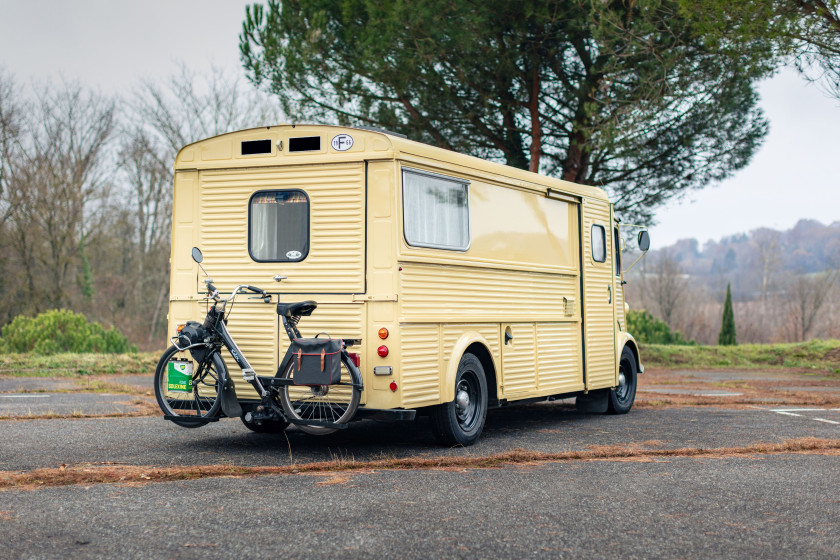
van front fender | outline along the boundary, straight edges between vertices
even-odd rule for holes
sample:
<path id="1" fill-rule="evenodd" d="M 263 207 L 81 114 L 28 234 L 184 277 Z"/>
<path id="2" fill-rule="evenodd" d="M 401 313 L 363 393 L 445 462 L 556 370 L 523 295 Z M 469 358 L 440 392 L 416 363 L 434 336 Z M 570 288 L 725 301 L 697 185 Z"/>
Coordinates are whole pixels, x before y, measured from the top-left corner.
<path id="1" fill-rule="evenodd" d="M 617 332 L 618 336 L 616 338 L 616 357 L 617 355 L 616 368 L 617 372 L 619 366 L 618 361 L 625 346 L 629 347 L 633 353 L 636 360 L 637 372 L 642 374 L 644 371 L 644 367 L 641 361 L 637 342 L 633 336 L 626 332 Z"/>

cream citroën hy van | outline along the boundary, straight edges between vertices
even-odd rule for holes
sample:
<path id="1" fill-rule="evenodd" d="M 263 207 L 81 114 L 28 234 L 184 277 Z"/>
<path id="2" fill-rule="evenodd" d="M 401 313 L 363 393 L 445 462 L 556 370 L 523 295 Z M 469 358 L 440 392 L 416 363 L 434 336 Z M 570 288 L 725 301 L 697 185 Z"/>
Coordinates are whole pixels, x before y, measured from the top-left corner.
<path id="1" fill-rule="evenodd" d="M 480 436 L 488 408 L 525 400 L 577 397 L 578 407 L 591 412 L 627 412 L 634 402 L 637 373 L 643 371 L 636 342 L 626 330 L 619 227 L 605 192 L 419 143 L 385 131 L 310 125 L 281 125 L 228 133 L 183 147 L 175 162 L 169 329 L 203 314 L 199 266 L 189 258 L 194 245 L 204 252 L 204 264 L 222 293 L 240 284 L 256 285 L 272 292 L 272 301 L 316 300 L 319 308 L 298 325 L 305 337 L 326 331 L 331 337 L 355 340 L 364 386 L 356 418 L 407 420 L 419 413 L 430 413 L 437 436 L 445 443 L 471 444 Z M 273 375 L 288 345 L 273 306 L 244 299 L 231 311 L 228 328 L 259 375 Z M 244 413 L 259 402 L 256 394 L 227 355 L 226 362 Z M 265 203 L 280 200 L 288 204 L 266 211 Z M 287 277 L 279 285 L 271 280 L 276 274 Z"/>

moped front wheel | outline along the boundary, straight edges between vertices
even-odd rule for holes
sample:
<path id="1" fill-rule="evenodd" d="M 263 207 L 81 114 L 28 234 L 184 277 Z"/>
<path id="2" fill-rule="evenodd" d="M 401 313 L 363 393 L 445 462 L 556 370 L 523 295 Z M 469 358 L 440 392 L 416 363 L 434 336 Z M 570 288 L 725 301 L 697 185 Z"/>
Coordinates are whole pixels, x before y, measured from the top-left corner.
<path id="1" fill-rule="evenodd" d="M 354 416 L 360 402 L 361 390 L 353 385 L 350 366 L 346 357 L 342 356 L 341 384 L 309 386 L 305 385 L 282 385 L 279 389 L 279 399 L 281 407 L 288 418 L 301 422 L 313 421 L 340 424 L 349 422 Z M 296 424 L 298 428 L 306 433 L 314 435 L 325 435 L 335 432 L 336 428 L 314 425 Z M 293 365 L 291 361 L 285 370 L 278 376 L 284 379 L 294 379 Z"/>
<path id="2" fill-rule="evenodd" d="M 193 360 L 189 351 L 179 351 L 175 346 L 171 346 L 163 354 L 156 368 L 154 380 L 156 398 L 159 406 L 167 418 L 180 426 L 191 428 L 203 426 L 209 422 L 211 418 L 218 416 L 221 405 L 221 381 L 225 366 L 219 352 L 214 352 L 203 365 Z"/>

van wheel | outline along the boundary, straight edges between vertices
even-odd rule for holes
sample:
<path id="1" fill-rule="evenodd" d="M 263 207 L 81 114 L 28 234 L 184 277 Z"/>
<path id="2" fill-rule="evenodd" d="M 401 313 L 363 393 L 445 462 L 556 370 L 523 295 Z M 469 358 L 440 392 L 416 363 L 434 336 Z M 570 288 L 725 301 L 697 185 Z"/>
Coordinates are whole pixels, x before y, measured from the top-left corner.
<path id="1" fill-rule="evenodd" d="M 635 358 L 631 349 L 625 346 L 620 357 L 619 374 L 619 382 L 618 386 L 610 390 L 609 394 L 608 409 L 610 413 L 617 414 L 623 414 L 628 412 L 634 403 L 636 390 L 637 378 L 637 368 Z"/>
<path id="2" fill-rule="evenodd" d="M 453 401 L 436 406 L 431 410 L 431 416 L 436 436 L 441 444 L 471 446 L 479 437 L 485 424 L 487 409 L 488 395 L 485 372 L 478 358 L 472 354 L 467 353 L 463 355 L 459 364 L 455 384 L 455 397 Z"/>

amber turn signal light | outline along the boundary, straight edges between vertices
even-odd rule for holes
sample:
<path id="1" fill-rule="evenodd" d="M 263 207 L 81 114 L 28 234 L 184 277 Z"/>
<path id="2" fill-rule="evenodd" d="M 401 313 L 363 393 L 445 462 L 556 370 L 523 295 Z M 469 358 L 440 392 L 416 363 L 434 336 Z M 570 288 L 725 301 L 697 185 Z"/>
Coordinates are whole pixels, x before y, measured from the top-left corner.
<path id="1" fill-rule="evenodd" d="M 179 333 L 180 333 L 185 326 L 184 324 L 180 324 L 182 325 L 178 325 L 176 330 L 178 334 Z"/>
<path id="2" fill-rule="evenodd" d="M 388 356 L 389 352 L 388 347 L 384 345 L 380 345 L 382 346 L 378 347 L 377 352 L 380 357 L 384 357 Z"/>
<path id="3" fill-rule="evenodd" d="M 388 337 L 389 333 L 388 329 L 383 327 L 379 329 L 378 334 L 379 338 L 384 340 Z"/>

